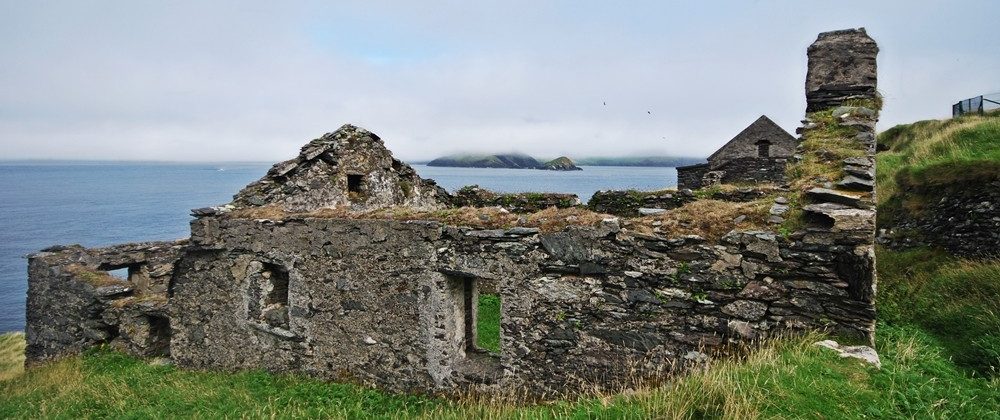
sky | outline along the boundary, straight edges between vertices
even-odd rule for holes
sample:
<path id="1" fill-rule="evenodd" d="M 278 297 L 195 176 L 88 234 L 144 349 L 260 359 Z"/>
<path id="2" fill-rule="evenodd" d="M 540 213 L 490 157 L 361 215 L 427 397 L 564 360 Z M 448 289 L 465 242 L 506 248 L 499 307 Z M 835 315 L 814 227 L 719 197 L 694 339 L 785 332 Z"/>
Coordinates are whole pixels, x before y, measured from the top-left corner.
<path id="1" fill-rule="evenodd" d="M 210 1 L 42 1 L 0 0 L 0 159 L 54 159 L 192 161 L 277 161 L 292 158 L 303 144 L 350 122 L 378 134 L 399 158 L 419 161 L 455 152 L 524 152 L 540 157 L 650 155 L 705 157 L 764 113 L 793 134 L 805 112 L 806 49 L 819 32 L 864 26 L 879 45 L 879 88 L 886 99 L 879 129 L 922 119 L 950 117 L 950 105 L 963 98 L 1000 91 L 999 1 L 984 1 L 666 1 L 357 1 L 318 2 Z"/>

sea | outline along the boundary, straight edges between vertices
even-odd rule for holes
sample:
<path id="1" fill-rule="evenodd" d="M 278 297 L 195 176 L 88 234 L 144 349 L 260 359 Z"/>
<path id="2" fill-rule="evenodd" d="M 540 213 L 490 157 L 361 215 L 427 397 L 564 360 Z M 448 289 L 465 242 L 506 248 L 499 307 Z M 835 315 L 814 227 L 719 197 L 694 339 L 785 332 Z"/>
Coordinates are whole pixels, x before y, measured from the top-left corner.
<path id="1" fill-rule="evenodd" d="M 22 331 L 25 323 L 25 301 L 27 285 L 27 255 L 53 245 L 79 244 L 89 247 L 105 246 L 119 243 L 179 239 L 189 235 L 190 209 L 225 204 L 245 185 L 263 176 L 271 166 L 263 163 L 134 163 L 112 162 L 0 162 L 0 307 L 0 332 Z M 559 171 L 429 167 L 425 165 L 412 165 L 422 177 L 436 180 L 439 185 L 452 192 L 464 186 L 474 184 L 499 192 L 556 192 L 577 194 L 585 203 L 597 190 L 620 189 L 656 190 L 676 186 L 676 169 L 667 167 L 633 167 L 585 166 L 582 171 Z"/>

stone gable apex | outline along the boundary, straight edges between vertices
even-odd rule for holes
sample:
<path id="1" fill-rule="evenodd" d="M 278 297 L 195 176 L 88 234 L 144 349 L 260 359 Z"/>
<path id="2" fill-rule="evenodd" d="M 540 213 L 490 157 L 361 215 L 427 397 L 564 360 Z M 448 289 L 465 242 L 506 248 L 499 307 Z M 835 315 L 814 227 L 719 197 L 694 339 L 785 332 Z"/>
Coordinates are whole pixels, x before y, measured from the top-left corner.
<path id="1" fill-rule="evenodd" d="M 725 149 L 742 141 L 748 136 L 754 133 L 762 131 L 767 132 L 772 135 L 786 137 L 794 142 L 794 137 L 765 115 L 762 115 L 714 153 L 708 157 L 709 162 L 713 160 L 721 154 Z"/>

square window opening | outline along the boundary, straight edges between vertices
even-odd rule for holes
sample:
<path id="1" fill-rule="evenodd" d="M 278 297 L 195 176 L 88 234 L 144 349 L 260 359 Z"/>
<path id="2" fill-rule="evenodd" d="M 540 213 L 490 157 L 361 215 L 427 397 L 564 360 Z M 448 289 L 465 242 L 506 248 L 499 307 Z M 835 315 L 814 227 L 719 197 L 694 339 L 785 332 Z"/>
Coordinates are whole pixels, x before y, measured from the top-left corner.
<path id="1" fill-rule="evenodd" d="M 352 194 L 361 194 L 362 192 L 363 175 L 353 174 L 349 174 L 347 177 L 347 181 L 348 192 Z"/>
<path id="2" fill-rule="evenodd" d="M 98 268 L 99 270 L 104 271 L 108 274 L 116 278 L 132 282 L 136 282 L 138 280 L 138 276 L 142 271 L 142 264 L 117 265 L 101 264 Z"/>

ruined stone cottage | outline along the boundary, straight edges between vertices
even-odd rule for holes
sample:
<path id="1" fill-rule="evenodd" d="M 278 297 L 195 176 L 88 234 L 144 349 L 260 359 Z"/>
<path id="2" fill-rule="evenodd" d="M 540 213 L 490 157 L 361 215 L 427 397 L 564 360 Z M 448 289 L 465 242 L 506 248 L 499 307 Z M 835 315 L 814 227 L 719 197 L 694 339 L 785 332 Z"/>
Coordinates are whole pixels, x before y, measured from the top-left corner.
<path id="1" fill-rule="evenodd" d="M 521 225 L 520 219 L 496 230 L 464 225 L 441 215 L 456 210 L 449 194 L 390 155 L 379 138 L 366 130 L 348 125 L 307 144 L 296 158 L 276 165 L 264 178 L 244 188 L 228 205 L 195 210 L 189 239 L 174 242 L 140 243 L 93 249 L 76 246 L 53 246 L 30 257 L 27 320 L 27 363 L 37 363 L 106 343 L 134 355 L 167 357 L 182 368 L 233 370 L 260 369 L 373 385 L 392 391 L 459 392 L 469 387 L 515 389 L 550 395 L 583 390 L 612 389 L 662 377 L 719 355 L 732 344 L 754 342 L 782 331 L 823 330 L 870 340 L 874 332 L 874 214 L 869 193 L 847 193 L 816 188 L 804 193 L 804 227 L 784 236 L 765 226 L 734 230 L 716 239 L 690 235 L 645 234 L 625 228 L 626 219 L 607 217 L 550 228 Z M 500 350 L 494 354 L 476 347 L 477 303 L 481 285 L 491 283 L 501 299 Z M 865 133 L 874 131 L 874 119 L 859 113 L 850 126 Z M 809 66 L 850 75 L 854 69 L 811 60 Z M 767 153 L 786 153 L 786 141 L 778 138 Z M 127 268 L 128 280 L 111 277 L 106 271 Z M 843 143 L 869 154 L 867 147 L 847 137 Z M 850 40 L 832 46 L 851 52 Z M 396 211 L 417 217 L 393 217 Z"/>
<path id="2" fill-rule="evenodd" d="M 796 139 L 766 116 L 761 116 L 710 156 L 706 163 L 686 166 L 677 168 L 678 176 L 678 188 L 695 189 L 720 183 L 753 183 L 766 182 L 779 183 L 785 180 L 784 174 L 787 161 L 794 154 L 797 144 Z"/>

